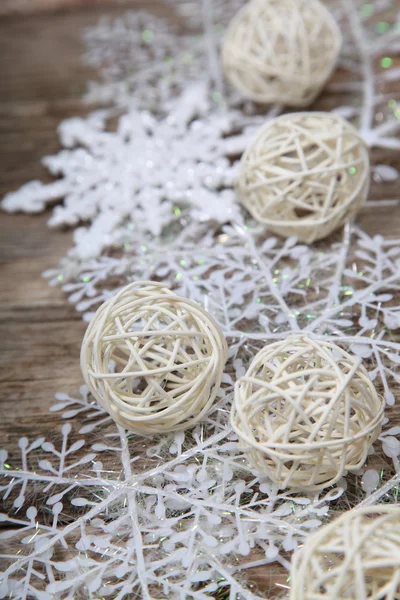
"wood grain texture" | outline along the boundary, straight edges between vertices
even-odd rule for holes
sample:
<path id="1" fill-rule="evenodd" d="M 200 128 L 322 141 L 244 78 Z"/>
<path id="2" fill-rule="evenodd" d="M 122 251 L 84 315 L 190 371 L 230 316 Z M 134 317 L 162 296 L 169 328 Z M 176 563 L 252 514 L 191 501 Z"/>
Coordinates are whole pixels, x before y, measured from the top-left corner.
<path id="1" fill-rule="evenodd" d="M 34 421 L 47 428 L 56 419 L 48 410 L 55 392 L 62 389 L 77 391 L 82 383 L 79 365 L 79 351 L 85 325 L 59 288 L 50 288 L 42 278 L 43 271 L 56 265 L 72 244 L 72 231 L 48 228 L 49 211 L 42 215 L 0 214 L 0 334 L 2 341 L 0 352 L 0 396 L 2 415 L 0 430 L 1 446 L 13 449 L 21 433 L 29 434 Z M 52 180 L 41 163 L 43 156 L 55 153 L 60 149 L 56 126 L 65 118 L 86 114 L 91 109 L 81 99 L 88 79 L 96 79 L 96 74 L 82 63 L 82 30 L 89 25 L 94 25 L 105 11 L 94 6 L 77 11 L 0 18 L 0 196 L 33 179 Z M 165 14 L 165 7 L 151 1 L 129 3 L 134 7 L 149 8 Z M 124 10 L 118 6 L 107 9 L 107 14 L 116 15 Z"/>
<path id="2" fill-rule="evenodd" d="M 87 7 L 100 6 L 109 6 L 115 4 L 115 0 L 0 0 L 0 15 L 31 14 L 41 12 L 69 10 L 89 6 Z M 133 4 L 131 0 L 117 0 L 120 6 Z"/>
<path id="3" fill-rule="evenodd" d="M 52 435 L 52 431 L 59 428 L 59 417 L 48 412 L 54 393 L 59 390 L 75 393 L 82 383 L 79 362 L 80 345 L 85 326 L 60 289 L 48 287 L 40 275 L 44 270 L 55 266 L 72 244 L 71 231 L 49 229 L 46 224 L 49 214 L 34 216 L 0 214 L 0 221 L 0 377 L 1 393 L 0 446 L 10 448 L 11 456 L 20 436 Z M 44 155 L 55 153 L 59 148 L 56 131 L 58 123 L 66 117 L 86 114 L 88 108 L 81 100 L 86 81 L 97 76 L 80 62 L 82 28 L 97 22 L 100 14 L 119 14 L 122 7 L 101 8 L 94 6 L 72 12 L 48 13 L 40 15 L 4 17 L 0 20 L 0 158 L 1 167 L 0 196 L 32 179 L 50 180 L 40 161 Z M 370 234 L 382 234 L 388 237 L 400 237 L 400 206 L 378 206 L 362 210 L 358 223 Z M 272 582 L 285 585 L 286 575 L 278 566 L 248 569 L 248 581 L 269 597 Z M 373 184 L 371 198 L 375 200 L 398 199 L 398 183 L 389 183 L 384 185 Z M 313 108 L 327 110 L 352 98 L 327 95 L 319 99 Z M 377 160 L 400 168 L 399 154 L 379 151 L 373 154 Z M 159 2 L 149 1 L 129 3 L 137 7 L 154 8 L 158 14 L 166 14 L 167 9 Z M 383 456 L 374 458 L 375 468 L 388 466 Z M 394 423 L 400 422 L 399 406 L 393 410 Z M 391 85 L 394 96 L 400 97 L 400 86 Z"/>

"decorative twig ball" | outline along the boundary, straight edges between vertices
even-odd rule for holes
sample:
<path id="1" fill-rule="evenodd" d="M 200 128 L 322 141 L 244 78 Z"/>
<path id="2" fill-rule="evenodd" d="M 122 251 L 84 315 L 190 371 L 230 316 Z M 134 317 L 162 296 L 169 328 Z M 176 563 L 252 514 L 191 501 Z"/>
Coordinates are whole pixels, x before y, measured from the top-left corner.
<path id="1" fill-rule="evenodd" d="M 309 105 L 322 89 L 334 69 L 340 51 L 342 40 L 339 28 L 331 15 L 319 0 L 250 0 L 235 16 L 226 31 L 222 47 L 222 64 L 224 73 L 229 82 L 245 97 L 261 103 L 276 103 L 300 107 Z"/>
<path id="2" fill-rule="evenodd" d="M 312 112 L 287 114 L 267 122 L 261 129 L 242 157 L 237 189 L 241 201 L 255 219 L 266 225 L 270 231 L 283 236 L 296 236 L 299 240 L 309 243 L 325 237 L 355 216 L 364 204 L 369 190 L 370 178 L 370 167 L 368 149 L 354 127 L 340 116 L 330 113 Z"/>
<path id="3" fill-rule="evenodd" d="M 358 600 L 398 600 L 400 596 L 400 507 L 395 505 L 382 505 L 351 510 L 345 513 L 307 538 L 303 547 L 294 554 L 292 562 L 290 600 L 331 600 L 335 599 Z"/>
<path id="4" fill-rule="evenodd" d="M 214 400 L 220 385 L 223 369 L 227 356 L 227 345 L 220 329 L 211 316 L 198 304 L 175 294 L 161 284 L 153 282 L 137 282 L 127 286 L 101 306 L 90 323 L 83 340 L 81 352 L 81 367 L 84 378 L 92 394 L 117 423 L 138 434 L 147 435 L 179 430 L 192 426 L 204 417 Z"/>
<path id="5" fill-rule="evenodd" d="M 231 415 L 231 423 L 239 438 L 239 443 L 250 463 L 259 472 L 265 474 L 282 489 L 289 487 L 304 490 L 318 490 L 334 484 L 348 471 L 360 468 L 365 461 L 370 446 L 380 434 L 384 406 L 359 359 L 355 357 L 328 341 L 318 342 L 300 334 L 265 347 L 256 355 L 247 372 L 236 384 L 234 402 Z"/>

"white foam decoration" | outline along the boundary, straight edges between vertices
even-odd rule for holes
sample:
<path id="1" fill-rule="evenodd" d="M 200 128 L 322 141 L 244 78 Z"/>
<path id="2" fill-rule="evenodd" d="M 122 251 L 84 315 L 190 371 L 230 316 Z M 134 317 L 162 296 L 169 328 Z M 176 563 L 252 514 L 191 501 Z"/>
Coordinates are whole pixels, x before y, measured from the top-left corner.
<path id="1" fill-rule="evenodd" d="M 378 600 L 391 600 L 397 597 L 400 586 L 400 507 L 393 504 L 376 507 L 367 507 L 355 512 L 349 511 L 321 529 L 307 539 L 302 549 L 295 553 L 293 561 L 291 600 L 312 600 L 316 598 L 329 600 L 334 597 Z"/>
<path id="2" fill-rule="evenodd" d="M 288 554 L 328 517 L 331 500 L 337 510 L 347 482 L 343 481 L 329 490 L 299 494 L 281 491 L 265 477 L 261 478 L 248 466 L 228 423 L 234 380 L 244 375 L 255 354 L 267 343 L 282 340 L 291 332 L 303 331 L 314 339 L 332 342 L 359 356 L 390 407 L 395 403 L 394 385 L 399 383 L 400 346 L 390 332 L 400 327 L 400 314 L 393 301 L 399 286 L 400 241 L 368 236 L 356 227 L 347 227 L 342 238 L 308 248 L 292 238 L 284 240 L 268 236 L 263 228 L 247 221 L 238 209 L 233 190 L 239 156 L 263 120 L 279 115 L 280 107 L 274 107 L 265 115 L 256 117 L 249 106 L 237 108 L 237 98 L 222 96 L 215 54 L 208 49 L 218 47 L 222 35 L 213 28 L 211 0 L 183 3 L 181 15 L 190 7 L 192 24 L 204 20 L 205 36 L 187 37 L 184 49 L 172 29 L 164 28 L 160 44 L 167 54 L 172 41 L 178 53 L 194 49 L 193 75 L 203 80 L 193 86 L 190 72 L 177 69 L 173 87 L 164 84 L 165 67 L 140 40 L 146 23 L 127 20 L 124 32 L 111 36 L 112 23 L 102 22 L 93 32 L 91 51 L 103 53 L 108 46 L 115 78 L 107 77 L 100 93 L 127 107 L 115 131 L 109 131 L 108 119 L 114 112 L 94 112 L 85 120 L 69 120 L 59 128 L 65 149 L 46 163 L 61 178 L 47 186 L 37 182 L 7 198 L 5 209 L 37 211 L 56 199 L 67 198 L 53 212 L 54 223 L 75 225 L 75 246 L 58 267 L 45 273 L 52 284 L 60 283 L 87 321 L 96 308 L 116 293 L 115 281 L 121 286 L 138 279 L 160 279 L 173 290 L 205 307 L 219 324 L 230 345 L 230 356 L 220 391 L 205 421 L 188 431 L 157 437 L 152 442 L 126 432 L 82 388 L 82 398 L 59 393 L 53 408 L 67 424 L 58 436 L 20 441 L 20 456 L 0 450 L 1 487 L 5 508 L 0 518 L 12 526 L 4 529 L 1 594 L 25 600 L 31 597 L 60 600 L 92 596 L 160 598 L 208 600 L 209 594 L 226 593 L 233 600 L 264 598 L 245 582 L 248 569 L 276 561 L 289 570 Z M 379 35 L 372 32 L 368 18 L 360 17 L 361 0 L 330 5 L 345 37 L 340 66 L 347 74 L 329 88 L 359 99 L 359 105 L 335 107 L 342 116 L 361 122 L 360 133 L 369 146 L 399 148 L 396 132 L 399 123 L 387 107 L 388 98 L 375 93 L 378 82 L 399 79 L 395 69 L 381 70 L 378 59 L 383 53 L 392 57 L 398 45 L 393 29 Z M 373 447 L 381 445 L 397 475 L 387 482 L 388 473 L 374 471 L 372 460 L 348 482 L 358 485 L 361 505 L 395 497 L 399 478 L 398 428 L 386 420 L 383 433 Z M 142 67 L 128 76 L 122 65 L 135 64 L 135 55 L 144 51 Z M 217 0 L 218 15 L 226 14 L 239 3 Z M 375 14 L 390 8 L 389 0 L 378 0 L 374 5 Z M 154 173 L 146 175 L 144 157 L 155 165 Z M 394 172 L 378 169 L 377 177 L 394 178 Z M 175 152 L 180 156 L 180 165 L 169 161 Z M 127 53 L 119 35 L 132 44 Z M 171 189 L 171 182 L 177 186 L 179 201 Z M 150 79 L 155 87 L 149 99 Z M 151 78 L 143 75 L 148 66 Z"/>
<path id="3" fill-rule="evenodd" d="M 202 22 L 204 18 L 204 12 L 209 11 L 209 15 L 216 25 L 215 28 L 217 33 L 227 26 L 239 9 L 245 4 L 246 0 L 202 0 L 199 2 L 195 0 L 166 0 L 166 3 L 171 5 L 184 20 L 190 26 L 197 30 Z"/>
<path id="4" fill-rule="evenodd" d="M 324 5 L 318 0 L 251 0 L 233 18 L 226 31 L 222 46 L 222 61 L 224 73 L 229 82 L 245 97 L 261 103 L 282 103 L 289 106 L 308 106 L 320 92 L 334 69 L 341 47 L 341 34 L 338 26 Z"/>
<path id="5" fill-rule="evenodd" d="M 161 284 L 153 282 L 136 282 L 125 287 L 101 306 L 91 321 L 83 339 L 81 351 L 81 367 L 84 378 L 93 395 L 118 424 L 140 435 L 151 435 L 190 428 L 205 417 L 218 392 L 228 351 L 226 342 L 219 327 L 210 315 L 198 304 L 175 294 Z"/>
<path id="6" fill-rule="evenodd" d="M 375 65 L 379 65 L 383 54 L 391 55 L 399 52 L 398 38 L 395 23 L 384 34 L 377 34 L 373 24 L 381 13 L 384 22 L 384 13 L 391 7 L 387 1 L 377 2 L 373 4 L 373 14 L 369 13 L 364 18 L 362 17 L 364 2 L 340 0 L 331 4 L 343 35 L 344 47 L 339 60 L 339 67 L 349 73 L 346 81 L 329 84 L 328 89 L 333 92 L 359 95 L 360 100 L 358 106 L 354 107 L 354 117 L 358 118 L 359 122 L 358 126 L 360 134 L 364 139 L 368 146 L 392 149 L 400 149 L 400 143 L 397 133 L 400 127 L 400 120 L 396 119 L 392 110 L 388 110 L 387 101 L 391 99 L 390 94 L 382 98 L 378 91 L 377 87 L 380 81 L 393 80 L 399 81 L 400 74 L 393 69 L 386 70 L 381 68 L 377 71 Z"/>
<path id="7" fill-rule="evenodd" d="M 133 68 L 138 53 L 143 51 L 142 33 L 144 27 L 156 30 L 156 26 L 151 24 L 151 14 L 145 20 L 129 13 L 115 22 L 105 19 L 96 26 L 88 29 L 89 51 L 93 58 L 93 64 L 101 69 L 105 83 L 93 83 L 89 95 L 93 101 L 111 100 L 123 105 L 130 105 L 134 98 L 135 106 L 148 108 L 150 105 L 158 111 L 165 110 L 169 93 L 186 89 L 191 74 L 196 81 L 201 71 L 205 72 L 208 82 L 221 93 L 221 73 L 216 72 L 215 65 L 211 68 L 209 54 L 204 52 L 204 39 L 199 44 L 198 27 L 208 13 L 214 14 L 218 30 L 208 27 L 205 35 L 207 47 L 220 47 L 224 28 L 239 8 L 245 4 L 244 0 L 196 0 L 178 4 L 173 0 L 173 7 L 197 30 L 193 37 L 176 37 L 170 23 L 159 21 L 164 37 L 168 31 L 169 41 L 164 38 L 156 45 L 164 47 L 164 56 L 169 57 L 170 47 L 174 47 L 177 60 L 171 66 L 175 70 L 172 79 L 174 86 L 169 85 L 165 66 L 162 61 L 150 60 L 144 72 Z M 374 26 L 379 17 L 385 22 L 387 17 L 387 11 L 394 7 L 388 2 L 374 2 L 372 18 L 370 11 L 363 16 L 364 0 L 330 0 L 326 5 L 338 23 L 343 36 L 344 47 L 339 58 L 339 67 L 346 76 L 341 82 L 328 84 L 330 91 L 342 94 L 352 94 L 353 101 L 358 98 L 358 103 L 335 107 L 334 111 L 350 113 L 353 119 L 361 119 L 361 133 L 368 145 L 398 149 L 400 145 L 397 133 L 400 121 L 394 117 L 393 110 L 388 110 L 387 103 L 391 96 L 378 94 L 377 85 L 386 81 L 398 81 L 400 76 L 399 68 L 384 69 L 376 68 L 382 55 L 393 56 L 400 51 L 396 26 L 390 27 L 378 35 Z M 109 56 L 115 73 L 110 81 Z M 111 34 L 116 27 L 118 31 L 118 37 Z M 186 64 L 185 71 L 180 68 L 182 62 Z M 186 66 L 193 67 L 190 73 Z M 217 104 L 221 100 L 217 94 Z M 189 44 L 191 51 L 186 52 Z M 126 66 L 131 70 L 128 74 Z"/>
<path id="8" fill-rule="evenodd" d="M 377 178 L 379 182 L 382 181 L 386 182 L 391 181 L 389 182 L 395 181 L 399 178 L 399 174 L 398 170 L 393 167 L 389 165 L 376 165 L 374 170 L 374 174 Z"/>
<path id="9" fill-rule="evenodd" d="M 242 156 L 237 188 L 242 202 L 255 219 L 265 224 L 269 230 L 288 237 L 292 235 L 308 243 L 324 238 L 355 216 L 365 203 L 369 191 L 370 173 L 368 150 L 354 127 L 338 115 L 318 112 L 304 112 L 279 116 L 266 123 L 259 131 Z"/>
<path id="10" fill-rule="evenodd" d="M 176 34 L 179 30 L 177 25 L 171 21 L 153 15 L 146 11 L 131 10 L 116 18 L 103 17 L 96 26 L 87 28 L 84 33 L 86 51 L 83 57 L 84 62 L 92 67 L 101 68 L 104 82 L 90 82 L 86 96 L 87 101 L 116 102 L 123 105 L 134 103 L 157 110 L 157 106 L 169 99 L 172 93 L 185 89 L 185 80 L 197 80 L 199 68 L 206 66 L 202 39 L 191 34 Z M 136 93 L 132 97 L 130 85 L 135 85 Z"/>
<path id="11" fill-rule="evenodd" d="M 192 0 L 181 2 L 174 0 L 165 0 L 165 4 L 170 4 L 168 18 L 157 17 L 145 11 L 127 11 L 117 18 L 103 17 L 96 26 L 86 28 L 84 37 L 87 49 L 83 57 L 84 62 L 101 71 L 103 81 L 90 81 L 85 98 L 89 102 L 111 102 L 122 106 L 131 105 L 163 113 L 171 96 L 181 93 L 191 81 L 198 82 L 202 73 L 217 93 L 213 102 L 221 104 L 222 78 L 216 53 L 220 45 L 225 27 L 238 9 L 243 5 L 244 0 Z M 183 21 L 186 26 L 184 30 L 176 24 Z M 232 100 L 236 97 L 231 93 Z"/>
<path id="12" fill-rule="evenodd" d="M 133 76 L 127 97 L 135 99 L 135 103 L 121 119 L 115 132 L 107 132 L 107 117 L 115 113 L 95 112 L 86 119 L 75 118 L 65 121 L 60 128 L 60 142 L 69 149 L 44 160 L 51 173 L 62 178 L 47 186 L 37 181 L 28 183 L 18 191 L 7 194 L 2 203 L 4 210 L 38 212 L 48 203 L 64 197 L 64 206 L 55 206 L 50 225 L 74 225 L 90 220 L 91 226 L 76 228 L 74 254 L 85 259 L 98 256 L 109 246 L 119 246 L 128 226 L 157 235 L 177 221 L 176 214 L 186 205 L 189 209 L 188 216 L 214 225 L 241 219 L 233 190 L 237 172 L 236 158 L 243 152 L 259 125 L 280 112 L 279 107 L 274 107 L 261 117 L 234 108 L 234 99 L 226 106 L 219 91 L 215 101 L 209 98 L 211 90 L 218 86 L 218 73 L 208 76 L 215 71 L 214 62 L 203 54 L 204 64 L 196 70 L 207 74 L 203 81 L 194 83 L 186 78 L 181 79 L 181 95 L 174 96 L 172 89 L 165 99 L 156 101 L 156 115 L 139 109 L 152 106 L 147 97 L 141 100 L 141 90 L 153 89 L 148 81 L 143 85 Z M 341 67 L 349 72 L 349 78 L 331 89 L 361 95 L 359 107 L 336 108 L 344 114 L 360 121 L 360 134 L 367 145 L 392 149 L 400 148 L 396 133 L 400 124 L 375 90 L 377 77 L 374 73 L 373 65 L 384 44 L 387 52 L 392 50 L 395 38 L 391 31 L 376 37 L 380 45 L 364 27 L 357 11 L 358 2 L 350 2 L 334 13 L 344 32 L 345 45 Z M 118 67 L 118 56 L 125 65 L 126 54 L 113 34 L 114 25 L 105 21 L 90 33 L 98 43 L 100 55 L 110 53 L 112 64 Z M 142 44 L 143 22 L 138 23 L 129 16 L 120 22 L 127 31 L 130 61 L 134 62 L 136 49 Z M 166 47 L 176 35 L 170 31 L 167 41 L 161 36 L 160 47 Z M 113 89 L 109 94 L 116 102 L 125 104 Z M 145 54 L 152 67 L 158 64 L 153 56 Z M 155 78 L 159 83 L 162 79 L 156 70 Z M 198 36 L 194 36 L 193 43 L 198 45 Z M 379 123 L 375 118 L 376 113 L 381 115 Z M 361 72 L 363 79 L 358 83 Z"/>
<path id="13" fill-rule="evenodd" d="M 400 243 L 369 237 L 357 230 L 351 237 L 324 252 L 317 248 L 310 250 L 292 240 L 263 239 L 259 232 L 227 228 L 215 245 L 211 236 L 208 245 L 200 250 L 192 240 L 176 256 L 173 244 L 170 257 L 162 249 L 156 258 L 151 249 L 141 254 L 149 261 L 141 265 L 127 258 L 122 278 L 129 277 L 129 269 L 153 269 L 174 281 L 177 266 L 181 269 L 180 292 L 206 304 L 228 338 L 231 351 L 222 387 L 206 420 L 190 431 L 160 436 L 149 443 L 113 425 L 110 417 L 83 391 L 83 399 L 59 394 L 54 409 L 74 425 L 74 440 L 82 440 L 76 469 L 68 440 L 52 444 L 42 439 L 21 442 L 21 460 L 2 451 L 4 484 L 3 493 L 17 502 L 8 517 L 15 528 L 9 531 L 10 540 L 25 537 L 24 556 L 16 555 L 18 545 L 11 550 L 3 589 L 13 592 L 16 598 L 27 598 L 25 588 L 42 591 L 42 598 L 73 598 L 88 586 L 95 593 L 119 597 L 140 585 L 146 599 L 154 596 L 154 589 L 172 599 L 187 595 L 206 600 L 206 590 L 215 591 L 216 580 L 236 598 L 259 598 L 244 582 L 244 573 L 253 560 L 249 554 L 262 552 L 257 564 L 279 563 L 288 568 L 286 553 L 296 548 L 314 528 L 326 520 L 330 501 L 343 495 L 344 481 L 326 491 L 303 493 L 282 492 L 266 477 L 260 477 L 248 464 L 228 423 L 234 381 L 243 375 L 256 352 L 267 341 L 285 340 L 288 331 L 303 329 L 316 340 L 330 341 L 361 355 L 374 383 L 386 391 L 386 401 L 393 404 L 392 386 L 398 381 L 399 343 L 387 340 L 385 320 L 397 324 L 397 309 L 392 307 L 390 290 L 399 284 Z M 398 441 L 400 429 L 386 424 L 379 442 L 400 474 Z M 367 475 L 362 487 L 370 496 L 376 487 L 385 499 L 395 484 L 385 490 L 381 477 L 367 461 Z M 34 506 L 38 513 L 33 524 L 25 513 L 31 493 L 40 486 L 48 497 L 45 506 Z M 122 269 L 120 260 L 110 258 L 104 275 L 106 279 L 117 269 Z M 65 521 L 65 513 L 76 506 L 82 512 L 69 523 Z M 100 296 L 113 294 L 102 285 L 100 293 L 87 301 L 97 304 Z M 81 281 L 79 292 L 85 294 L 91 283 Z M 53 528 L 47 525 L 54 501 Z M 199 590 L 199 577 L 205 587 Z M 90 561 L 81 556 L 87 551 Z"/>
<path id="14" fill-rule="evenodd" d="M 44 185 L 36 181 L 28 183 L 19 190 L 6 195 L 2 204 L 5 210 L 35 212 L 42 210 L 47 203 L 63 197 L 64 203 L 55 207 L 49 222 L 50 226 L 71 225 L 76 226 L 83 220 L 92 222 L 89 227 L 78 227 L 74 234 L 75 246 L 71 254 L 83 259 L 99 256 L 107 246 L 120 245 L 120 233 L 132 228 L 139 233 L 150 233 L 154 236 L 161 235 L 166 228 L 180 223 L 178 217 L 182 212 L 193 221 L 208 222 L 214 226 L 231 221 L 241 222 L 242 218 L 233 189 L 237 169 L 230 164 L 230 157 L 242 152 L 254 131 L 254 126 L 261 123 L 261 118 L 242 118 L 240 111 L 233 110 L 224 115 L 210 111 L 205 84 L 191 85 L 176 103 L 167 118 L 159 118 L 146 112 L 133 109 L 121 117 L 115 134 L 106 130 L 106 112 L 94 112 L 88 119 L 72 118 L 62 123 L 59 129 L 61 141 L 67 149 L 44 161 L 53 175 L 62 175 L 62 180 Z M 229 135 L 239 128 L 241 135 Z"/>
<path id="15" fill-rule="evenodd" d="M 240 564 L 233 573 L 228 557 L 233 553 L 244 557 L 243 569 L 251 548 L 266 548 L 265 564 L 277 560 L 288 567 L 286 560 L 281 554 L 296 547 L 306 533 L 317 526 L 326 513 L 329 501 L 341 496 L 342 488 L 333 488 L 326 493 L 307 498 L 280 493 L 269 481 L 256 479 L 248 469 L 229 428 L 223 426 L 230 397 L 222 397 L 204 424 L 194 429 L 187 438 L 183 432 L 162 436 L 143 445 L 119 427 L 103 428 L 108 415 L 87 399 L 87 391 L 83 390 L 82 400 L 59 395 L 54 409 L 64 412 L 63 417 L 70 420 L 73 409 L 81 414 L 73 426 L 82 426 L 82 412 L 86 411 L 87 421 L 96 424 L 92 436 L 88 436 L 84 453 L 85 440 L 79 439 L 71 445 L 71 424 L 63 425 L 60 443 L 50 443 L 42 437 L 32 441 L 21 438 L 21 468 L 1 450 L 2 472 L 11 479 L 5 493 L 13 496 L 15 509 L 7 519 L 14 528 L 2 534 L 3 542 L 16 537 L 23 540 L 24 553 L 3 557 L 5 572 L 0 589 L 2 595 L 11 593 L 16 598 L 71 598 L 90 593 L 119 598 L 138 589 L 144 598 L 191 596 L 203 600 L 220 586 L 229 588 L 236 597 L 260 598 L 241 583 Z M 44 506 L 29 506 L 30 486 L 42 486 L 46 497 Z M 78 508 L 78 515 L 61 527 L 61 520 Z M 102 429 L 104 442 L 98 442 Z M 147 456 L 148 467 L 142 468 Z M 304 531 L 298 524 L 300 520 L 304 525 Z M 78 451 L 80 459 L 73 459 Z M 48 514 L 53 518 L 48 525 Z"/>

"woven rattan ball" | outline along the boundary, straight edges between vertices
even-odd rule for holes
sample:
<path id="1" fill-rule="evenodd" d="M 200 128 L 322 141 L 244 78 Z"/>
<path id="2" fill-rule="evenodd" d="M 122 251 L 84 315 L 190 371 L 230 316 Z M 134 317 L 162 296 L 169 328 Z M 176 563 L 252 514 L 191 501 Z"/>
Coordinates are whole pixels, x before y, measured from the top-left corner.
<path id="1" fill-rule="evenodd" d="M 342 600 L 400 600 L 400 507 L 395 505 L 381 505 L 370 508 L 366 507 L 347 512 L 307 538 L 303 547 L 294 554 L 292 563 L 290 600 Z"/>
<path id="2" fill-rule="evenodd" d="M 117 423 L 138 434 L 149 435 L 188 428 L 201 420 L 209 409 L 217 393 L 227 355 L 227 345 L 220 329 L 213 319 L 200 305 L 175 294 L 161 284 L 152 282 L 137 282 L 127 286 L 101 306 L 90 323 L 83 340 L 81 352 L 81 367 L 84 378 L 92 393 L 104 409 L 108 411 Z"/>
<path id="3" fill-rule="evenodd" d="M 265 224 L 271 231 L 284 236 L 295 236 L 302 241 L 309 243 L 325 237 L 355 216 L 365 202 L 369 190 L 370 176 L 369 154 L 366 146 L 353 126 L 338 115 L 314 112 L 287 114 L 267 122 L 247 149 L 242 158 L 237 190 L 241 201 L 255 219 Z"/>
<path id="4" fill-rule="evenodd" d="M 251 0 L 237 14 L 229 25 L 225 35 L 222 47 L 222 62 L 224 74 L 230 83 L 245 97 L 261 103 L 277 103 L 300 107 L 309 105 L 321 90 L 334 69 L 341 47 L 341 36 L 338 26 L 331 15 L 319 0 Z"/>
<path id="5" fill-rule="evenodd" d="M 365 461 L 369 447 L 380 434 L 383 411 L 383 401 L 377 394 L 360 360 L 328 341 L 318 342 L 300 334 L 265 347 L 256 355 L 245 376 L 236 383 L 234 403 L 231 416 L 232 425 L 239 438 L 239 444 L 246 454 L 251 465 L 260 472 L 266 474 L 282 489 L 289 487 L 304 490 L 317 490 L 334 484 L 349 470 L 358 469 Z"/>

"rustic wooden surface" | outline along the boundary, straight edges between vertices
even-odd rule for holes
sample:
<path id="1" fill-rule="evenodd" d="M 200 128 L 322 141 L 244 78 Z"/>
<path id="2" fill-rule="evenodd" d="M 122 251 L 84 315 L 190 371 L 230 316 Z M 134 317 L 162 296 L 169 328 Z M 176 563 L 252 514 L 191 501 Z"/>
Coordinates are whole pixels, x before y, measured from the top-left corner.
<path id="1" fill-rule="evenodd" d="M 0 0 L 0 15 L 31 14 L 46 11 L 62 11 L 66 9 L 75 9 L 84 6 L 90 6 L 88 7 L 110 5 L 115 4 L 114 0 Z M 117 0 L 118 5 L 127 5 L 132 4 L 132 0 Z"/>
<path id="2" fill-rule="evenodd" d="M 79 366 L 80 343 L 85 327 L 80 318 L 59 288 L 49 288 L 41 276 L 45 269 L 54 267 L 72 244 L 71 232 L 49 229 L 46 224 L 50 211 L 41 215 L 0 214 L 0 267 L 1 271 L 0 302 L 0 372 L 2 417 L 0 427 L 0 446 L 12 448 L 21 434 L 36 433 L 51 426 L 54 419 L 48 411 L 49 404 L 57 389 L 77 390 L 82 382 Z M 87 113 L 91 109 L 81 100 L 88 79 L 96 79 L 96 73 L 81 63 L 83 48 L 81 40 L 83 28 L 96 23 L 102 14 L 119 14 L 123 8 L 92 8 L 37 15 L 4 17 L 0 21 L 0 165 L 0 197 L 31 179 L 51 180 L 41 162 L 42 157 L 58 151 L 57 126 L 62 119 Z M 145 1 L 131 3 L 136 7 L 153 8 L 159 14 L 165 14 L 165 9 L 159 2 Z"/>
<path id="3" fill-rule="evenodd" d="M 0 214 L 0 261 L 1 275 L 0 298 L 0 369 L 1 395 L 0 446 L 13 450 L 20 435 L 32 437 L 51 432 L 59 418 L 48 411 L 54 393 L 59 390 L 76 391 L 82 382 L 79 366 L 80 343 L 85 326 L 60 289 L 48 287 L 40 275 L 44 270 L 55 266 L 71 245 L 71 231 L 50 230 L 46 224 L 49 214 L 34 216 Z M 83 27 L 96 23 L 101 13 L 117 14 L 122 8 L 91 7 L 69 12 L 24 16 L 3 17 L 0 21 L 0 87 L 0 141 L 1 163 L 0 196 L 32 179 L 49 179 L 40 161 L 43 156 L 57 151 L 59 147 L 56 130 L 58 124 L 63 118 L 87 113 L 88 107 L 80 100 L 87 81 L 96 75 L 81 63 L 81 35 Z M 376 206 L 362 212 L 358 223 L 370 234 L 381 233 L 388 237 L 400 237 L 400 207 Z M 267 593 L 275 576 L 272 570 L 264 568 L 249 571 L 249 580 Z M 399 196 L 396 184 L 372 185 L 372 199 L 393 199 Z M 400 158 L 397 153 L 381 152 L 382 161 L 400 168 Z M 165 14 L 165 7 L 149 1 L 140 4 Z M 333 98 L 321 98 L 317 108 L 328 108 Z M 400 85 L 392 95 L 399 97 Z"/>

